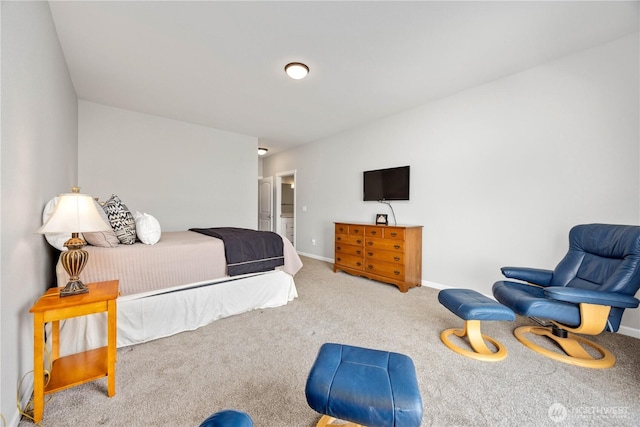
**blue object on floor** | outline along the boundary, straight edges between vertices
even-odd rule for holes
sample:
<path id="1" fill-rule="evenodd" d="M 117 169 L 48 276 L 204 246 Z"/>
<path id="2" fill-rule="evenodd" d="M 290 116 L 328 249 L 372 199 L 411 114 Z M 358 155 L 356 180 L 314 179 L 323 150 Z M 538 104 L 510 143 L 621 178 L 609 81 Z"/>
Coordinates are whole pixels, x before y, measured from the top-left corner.
<path id="1" fill-rule="evenodd" d="M 212 415 L 200 424 L 200 427 L 253 427 L 253 422 L 250 416 L 244 412 L 233 410 L 223 410 Z"/>
<path id="2" fill-rule="evenodd" d="M 573 227 L 569 232 L 569 250 L 554 270 L 525 267 L 504 267 L 500 270 L 506 278 L 515 280 L 500 280 L 493 285 L 493 294 L 498 301 L 514 310 L 517 314 L 541 320 L 551 326 L 520 326 L 514 332 L 516 338 L 530 349 L 552 359 L 578 366 L 592 368 L 608 368 L 614 366 L 616 358 L 610 351 L 593 341 L 586 339 L 584 335 L 597 335 L 605 331 L 615 332 L 619 329 L 624 309 L 639 307 L 640 301 L 635 296 L 640 288 L 640 227 L 633 225 L 603 224 L 582 224 Z M 561 351 L 556 351 L 538 344 L 531 335 L 545 337 L 553 341 Z"/>
<path id="3" fill-rule="evenodd" d="M 467 289 L 446 289 L 440 291 L 438 295 L 439 302 L 453 313 L 464 320 L 480 320 L 503 321 L 515 321 L 515 314 L 511 309 L 475 291 Z"/>
<path id="4" fill-rule="evenodd" d="M 511 309 L 475 291 L 467 289 L 447 289 L 439 292 L 438 297 L 439 302 L 453 313 L 465 321 L 463 330 L 453 328 L 442 331 L 440 336 L 443 343 L 450 349 L 459 354 L 482 361 L 500 361 L 507 357 L 507 349 L 498 341 L 480 332 L 480 321 L 515 321 L 515 314 Z M 468 339 L 468 343 L 473 351 L 459 346 L 448 338 L 452 335 Z M 495 353 L 486 345 L 485 340 L 495 346 Z"/>
<path id="5" fill-rule="evenodd" d="M 311 408 L 324 415 L 318 425 L 326 425 L 334 418 L 373 427 L 418 427 L 421 423 L 423 408 L 412 358 L 402 354 L 332 343 L 324 343 L 321 347 L 307 380 L 305 392 L 307 401 Z"/>

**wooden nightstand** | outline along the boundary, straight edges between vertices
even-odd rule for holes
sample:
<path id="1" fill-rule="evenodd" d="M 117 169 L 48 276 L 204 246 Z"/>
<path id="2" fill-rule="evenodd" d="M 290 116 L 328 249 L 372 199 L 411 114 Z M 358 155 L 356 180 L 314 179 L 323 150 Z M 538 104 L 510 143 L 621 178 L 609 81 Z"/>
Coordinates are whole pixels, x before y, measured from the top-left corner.
<path id="1" fill-rule="evenodd" d="M 89 288 L 88 293 L 60 298 L 58 288 L 49 289 L 29 310 L 34 314 L 34 412 L 33 416 L 36 423 L 42 420 L 44 409 L 44 396 L 62 390 L 107 376 L 108 380 L 108 396 L 112 397 L 115 393 L 116 331 L 116 299 L 118 295 L 118 280 L 87 284 Z M 107 312 L 107 328 L 108 342 L 107 346 L 59 358 L 59 320 L 101 312 Z M 52 352 L 52 365 L 49 383 L 45 387 L 44 364 L 44 324 L 52 322 L 51 344 Z"/>

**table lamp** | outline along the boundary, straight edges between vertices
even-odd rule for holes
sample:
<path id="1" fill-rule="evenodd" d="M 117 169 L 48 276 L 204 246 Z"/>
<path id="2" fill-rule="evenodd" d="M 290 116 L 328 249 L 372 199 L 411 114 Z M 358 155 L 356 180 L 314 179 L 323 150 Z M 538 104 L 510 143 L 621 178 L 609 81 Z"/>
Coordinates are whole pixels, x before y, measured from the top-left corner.
<path id="1" fill-rule="evenodd" d="M 60 258 L 62 265 L 69 276 L 69 282 L 60 292 L 61 297 L 75 295 L 89 292 L 88 287 L 78 278 L 87 263 L 89 256 L 88 252 L 82 249 L 86 242 L 79 237 L 79 233 L 111 230 L 111 226 L 102 219 L 95 205 L 94 199 L 89 195 L 79 193 L 80 187 L 73 187 L 70 193 L 60 195 L 52 215 L 37 232 L 41 234 L 54 233 L 72 233 L 70 239 L 63 245 L 69 249 L 61 253 Z"/>

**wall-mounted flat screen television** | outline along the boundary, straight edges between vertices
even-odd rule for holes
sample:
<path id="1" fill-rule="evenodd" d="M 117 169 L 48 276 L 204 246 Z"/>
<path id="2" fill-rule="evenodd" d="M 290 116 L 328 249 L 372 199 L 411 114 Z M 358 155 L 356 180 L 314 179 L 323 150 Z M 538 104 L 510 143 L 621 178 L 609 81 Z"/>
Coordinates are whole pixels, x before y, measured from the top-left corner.
<path id="1" fill-rule="evenodd" d="M 410 166 L 398 167 L 367 171 L 363 171 L 363 184 L 364 190 L 363 201 L 374 201 L 385 200 L 389 201 L 398 200 L 409 200 L 410 174 Z"/>

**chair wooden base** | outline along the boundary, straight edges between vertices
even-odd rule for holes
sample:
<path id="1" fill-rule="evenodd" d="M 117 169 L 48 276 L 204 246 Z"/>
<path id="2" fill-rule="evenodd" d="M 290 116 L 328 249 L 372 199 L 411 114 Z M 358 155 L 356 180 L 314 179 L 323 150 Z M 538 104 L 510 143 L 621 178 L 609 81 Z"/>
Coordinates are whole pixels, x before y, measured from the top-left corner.
<path id="1" fill-rule="evenodd" d="M 339 420 L 333 417 L 327 415 L 323 415 L 316 426 L 317 427 L 329 427 L 333 426 L 348 427 L 366 427 L 359 424 L 354 423 L 346 421 Z M 336 422 L 338 423 L 333 423 Z"/>
<path id="2" fill-rule="evenodd" d="M 552 359 L 577 366 L 591 368 L 609 368 L 614 366 L 616 360 L 614 355 L 606 349 L 595 343 L 576 334 L 568 333 L 566 338 L 558 337 L 552 333 L 551 327 L 527 326 L 523 326 L 515 329 L 514 334 L 519 341 L 532 350 Z M 526 336 L 527 332 L 540 336 L 546 336 L 555 342 L 566 354 L 563 354 L 543 347 L 530 341 Z M 602 357 L 597 359 L 587 352 L 583 346 L 589 347 L 599 353 Z"/>
<path id="3" fill-rule="evenodd" d="M 501 361 L 507 357 L 507 349 L 499 342 L 488 336 L 481 333 L 479 320 L 467 320 L 464 325 L 464 329 L 449 329 L 442 331 L 440 337 L 442 341 L 448 348 L 457 353 L 477 360 L 486 361 Z M 451 342 L 448 337 L 453 334 L 461 338 L 467 338 L 471 347 L 474 351 L 462 348 Z M 485 341 L 489 342 L 498 350 L 494 353 L 488 348 Z"/>

